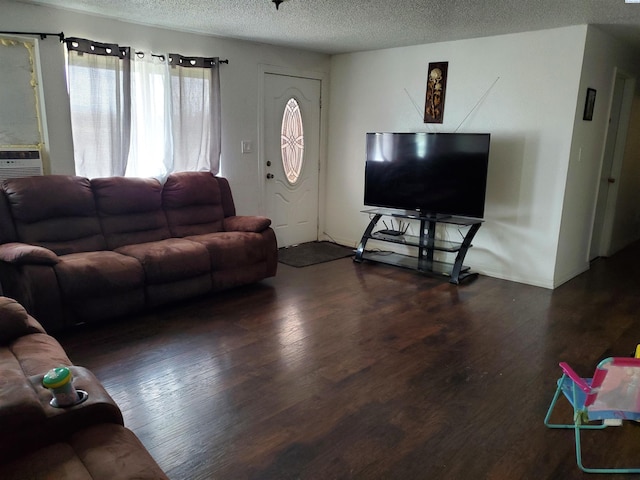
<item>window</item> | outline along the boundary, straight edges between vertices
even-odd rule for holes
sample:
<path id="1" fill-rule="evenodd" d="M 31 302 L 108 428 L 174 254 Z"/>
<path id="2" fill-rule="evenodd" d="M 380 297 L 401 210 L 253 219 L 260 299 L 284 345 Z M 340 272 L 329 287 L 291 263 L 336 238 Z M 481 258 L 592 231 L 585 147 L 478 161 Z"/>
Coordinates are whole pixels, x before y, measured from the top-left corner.
<path id="1" fill-rule="evenodd" d="M 7 147 L 27 146 L 40 149 L 44 141 L 42 132 L 40 103 L 37 70 L 36 41 L 32 39 L 24 39 L 0 37 L 0 84 L 2 88 L 0 92 L 0 112 L 11 114 L 0 115 L 0 146 Z"/>
<path id="2" fill-rule="evenodd" d="M 184 57 L 177 54 L 157 55 L 134 52 L 129 48 L 111 44 L 102 44 L 83 39 L 67 38 L 68 59 L 67 64 L 76 174 L 91 178 L 110 176 L 128 176 L 164 178 L 173 171 L 211 171 L 218 174 L 220 157 L 220 112 L 218 58 Z"/>
<path id="3" fill-rule="evenodd" d="M 290 98 L 287 103 L 284 110 L 281 129 L 281 156 L 284 172 L 287 179 L 291 184 L 295 184 L 299 178 L 303 167 L 304 145 L 304 132 L 302 118 L 299 104 L 294 98 Z"/>

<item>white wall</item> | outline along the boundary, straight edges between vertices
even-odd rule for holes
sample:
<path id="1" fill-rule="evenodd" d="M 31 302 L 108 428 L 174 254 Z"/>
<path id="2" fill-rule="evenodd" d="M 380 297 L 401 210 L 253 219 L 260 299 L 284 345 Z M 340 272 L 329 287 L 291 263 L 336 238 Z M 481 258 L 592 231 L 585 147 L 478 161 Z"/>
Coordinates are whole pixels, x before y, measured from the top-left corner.
<path id="1" fill-rule="evenodd" d="M 258 145 L 258 120 L 261 73 L 267 64 L 276 67 L 281 71 L 289 73 L 302 72 L 320 77 L 327 76 L 330 68 L 330 56 L 305 51 L 153 28 L 50 8 L 4 1 L 0 18 L 0 30 L 58 32 L 63 31 L 66 37 L 81 37 L 103 42 L 127 45 L 140 50 L 179 53 L 192 56 L 216 56 L 229 59 L 229 65 L 221 65 L 222 125 L 222 171 L 232 185 L 237 211 L 241 214 L 263 213 L 262 179 L 258 174 L 259 149 L 255 148 L 252 154 L 240 154 L 241 140 L 248 140 Z M 54 36 L 40 42 L 43 84 L 50 144 L 48 148 L 51 160 L 51 173 L 74 174 L 73 152 L 68 101 L 65 82 L 64 47 Z"/>
<path id="2" fill-rule="evenodd" d="M 128 45 L 137 49 L 229 58 L 230 64 L 221 66 L 223 129 L 222 171 L 231 181 L 239 214 L 263 213 L 259 120 L 262 71 L 306 74 L 323 80 L 322 189 L 326 198 L 320 208 L 321 233 L 343 244 L 356 246 L 369 219 L 363 213 L 364 143 L 366 131 L 433 131 L 490 132 L 492 137 L 485 219 L 465 262 L 478 272 L 497 277 L 552 288 L 588 267 L 586 259 L 606 120 L 606 108 L 613 78 L 611 68 L 617 65 L 633 71 L 633 55 L 600 31 L 583 26 L 342 55 L 330 57 L 305 51 L 153 28 L 5 0 L 0 18 L 0 30 L 53 32 Z M 64 71 L 64 48 L 54 36 L 39 42 L 49 143 L 50 173 L 73 174 L 73 149 Z M 639 141 L 630 133 L 612 243 L 623 244 L 640 236 L 640 213 L 636 196 L 640 186 Z M 424 124 L 422 120 L 428 62 L 449 61 L 449 68 L 444 125 Z M 598 89 L 594 122 L 581 122 L 586 86 Z M 640 129 L 640 99 L 636 96 L 630 131 Z M 240 141 L 249 140 L 259 147 L 250 154 L 240 154 Z M 485 92 L 487 96 L 463 122 Z"/>
<path id="3" fill-rule="evenodd" d="M 575 122 L 564 201 L 564 208 L 558 250 L 555 285 L 559 285 L 589 268 L 589 253 L 605 143 L 610 113 L 616 69 L 630 76 L 637 76 L 640 72 L 636 52 L 591 25 L 587 32 L 583 64 L 575 113 Z M 613 251 L 640 237 L 640 205 L 637 198 L 640 185 L 638 154 L 640 150 L 635 133 L 640 126 L 636 114 L 630 126 L 630 140 L 627 144 L 623 173 L 619 178 L 617 212 L 613 232 L 612 245 L 616 245 Z M 587 88 L 594 88 L 597 92 L 593 121 L 583 121 L 584 106 Z M 636 92 L 636 103 L 640 93 Z"/>
<path id="4" fill-rule="evenodd" d="M 331 76 L 326 218 L 325 232 L 342 244 L 356 245 L 369 220 L 363 210 L 364 148 L 366 131 L 454 131 L 495 81 L 499 79 L 484 100 L 460 127 L 460 132 L 489 132 L 492 136 L 484 223 L 467 256 L 467 262 L 476 272 L 553 289 L 556 255 L 580 76 L 587 26 L 579 26 L 542 31 L 342 55 L 332 57 Z M 422 119 L 428 62 L 449 61 L 444 121 L 443 125 L 426 125 Z"/>

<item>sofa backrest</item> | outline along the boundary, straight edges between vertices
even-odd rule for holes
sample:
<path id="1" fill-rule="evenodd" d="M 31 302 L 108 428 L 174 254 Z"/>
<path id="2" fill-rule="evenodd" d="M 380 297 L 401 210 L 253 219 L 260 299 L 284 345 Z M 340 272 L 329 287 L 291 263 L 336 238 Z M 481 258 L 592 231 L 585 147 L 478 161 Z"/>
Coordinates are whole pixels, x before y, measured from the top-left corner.
<path id="1" fill-rule="evenodd" d="M 95 201 L 89 180 L 84 177 L 55 175 L 10 179 L 5 180 L 2 185 L 15 227 L 16 237 L 14 241 L 22 242 L 49 248 L 59 255 L 86 251 L 103 250 L 106 246 L 97 215 Z"/>
<path id="2" fill-rule="evenodd" d="M 208 172 L 180 172 L 169 175 L 165 183 L 162 195 L 162 201 L 172 236 L 180 237 L 222 231 L 225 214 L 222 191 L 226 188 L 225 196 L 227 210 L 232 209 L 233 201 L 229 204 L 230 190 L 227 183 Z M 221 189 L 220 184 L 226 185 Z"/>
<path id="3" fill-rule="evenodd" d="M 162 185 L 158 180 L 150 178 L 138 178 L 110 177 L 90 180 L 95 197 L 99 218 L 108 248 L 114 249 L 127 245 L 161 240 L 171 237 L 166 217 L 162 207 Z"/>
<path id="4" fill-rule="evenodd" d="M 180 172 L 169 175 L 164 186 L 155 179 L 115 177 L 90 179 L 76 176 L 52 175 L 3 180 L 0 184 L 0 243 L 21 242 L 49 248 L 59 255 L 88 251 L 115 249 L 123 245 L 162 240 L 172 236 L 179 237 L 222 231 L 224 218 L 234 216 L 236 212 L 228 180 L 206 172 Z"/>

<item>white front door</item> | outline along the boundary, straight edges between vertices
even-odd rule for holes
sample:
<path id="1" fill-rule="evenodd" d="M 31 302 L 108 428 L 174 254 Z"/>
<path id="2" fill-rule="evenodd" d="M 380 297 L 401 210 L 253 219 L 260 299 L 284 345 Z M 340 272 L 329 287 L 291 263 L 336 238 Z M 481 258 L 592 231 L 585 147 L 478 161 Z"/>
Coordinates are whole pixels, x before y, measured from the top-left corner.
<path id="1" fill-rule="evenodd" d="M 266 214 L 272 221 L 272 227 L 275 231 L 279 248 L 317 240 L 318 234 L 319 158 L 320 120 L 320 100 L 321 80 L 266 73 L 264 77 L 264 146 L 265 198 Z"/>

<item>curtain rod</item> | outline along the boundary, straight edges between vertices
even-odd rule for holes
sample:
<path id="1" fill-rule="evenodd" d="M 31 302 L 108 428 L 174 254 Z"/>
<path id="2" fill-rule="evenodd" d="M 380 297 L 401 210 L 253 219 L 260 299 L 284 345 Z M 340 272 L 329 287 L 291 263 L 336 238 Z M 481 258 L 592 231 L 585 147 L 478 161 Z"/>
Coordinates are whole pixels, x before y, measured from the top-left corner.
<path id="1" fill-rule="evenodd" d="M 35 35 L 40 36 L 40 39 L 43 40 L 49 36 L 57 36 L 60 42 L 63 42 L 65 38 L 63 32 L 57 33 L 30 32 L 25 32 L 5 31 L 0 31 L 0 34 L 23 35 Z"/>
<path id="2" fill-rule="evenodd" d="M 0 34 L 23 35 L 36 35 L 41 37 L 39 38 L 43 40 L 49 36 L 57 36 L 60 42 L 64 42 L 65 37 L 63 32 L 57 33 L 33 32 L 27 32 L 5 31 L 0 31 Z M 229 64 L 229 59 L 221 59 L 217 62 L 224 64 Z M 159 57 L 163 55 L 151 55 Z"/>
<path id="3" fill-rule="evenodd" d="M 219 58 L 218 63 L 226 64 L 229 64 L 229 60 L 227 59 L 220 59 Z M 159 54 L 151 54 L 151 56 L 164 59 L 165 55 Z M 137 54 L 141 53 L 143 52 L 134 52 Z"/>
<path id="4" fill-rule="evenodd" d="M 151 56 L 157 58 L 161 58 L 164 62 L 165 56 L 166 55 L 162 54 L 156 54 L 150 53 Z M 227 59 L 220 59 L 219 58 L 218 63 L 225 64 L 229 64 L 229 60 Z M 144 57 L 145 53 L 141 51 L 136 51 L 135 54 L 141 57 Z"/>

